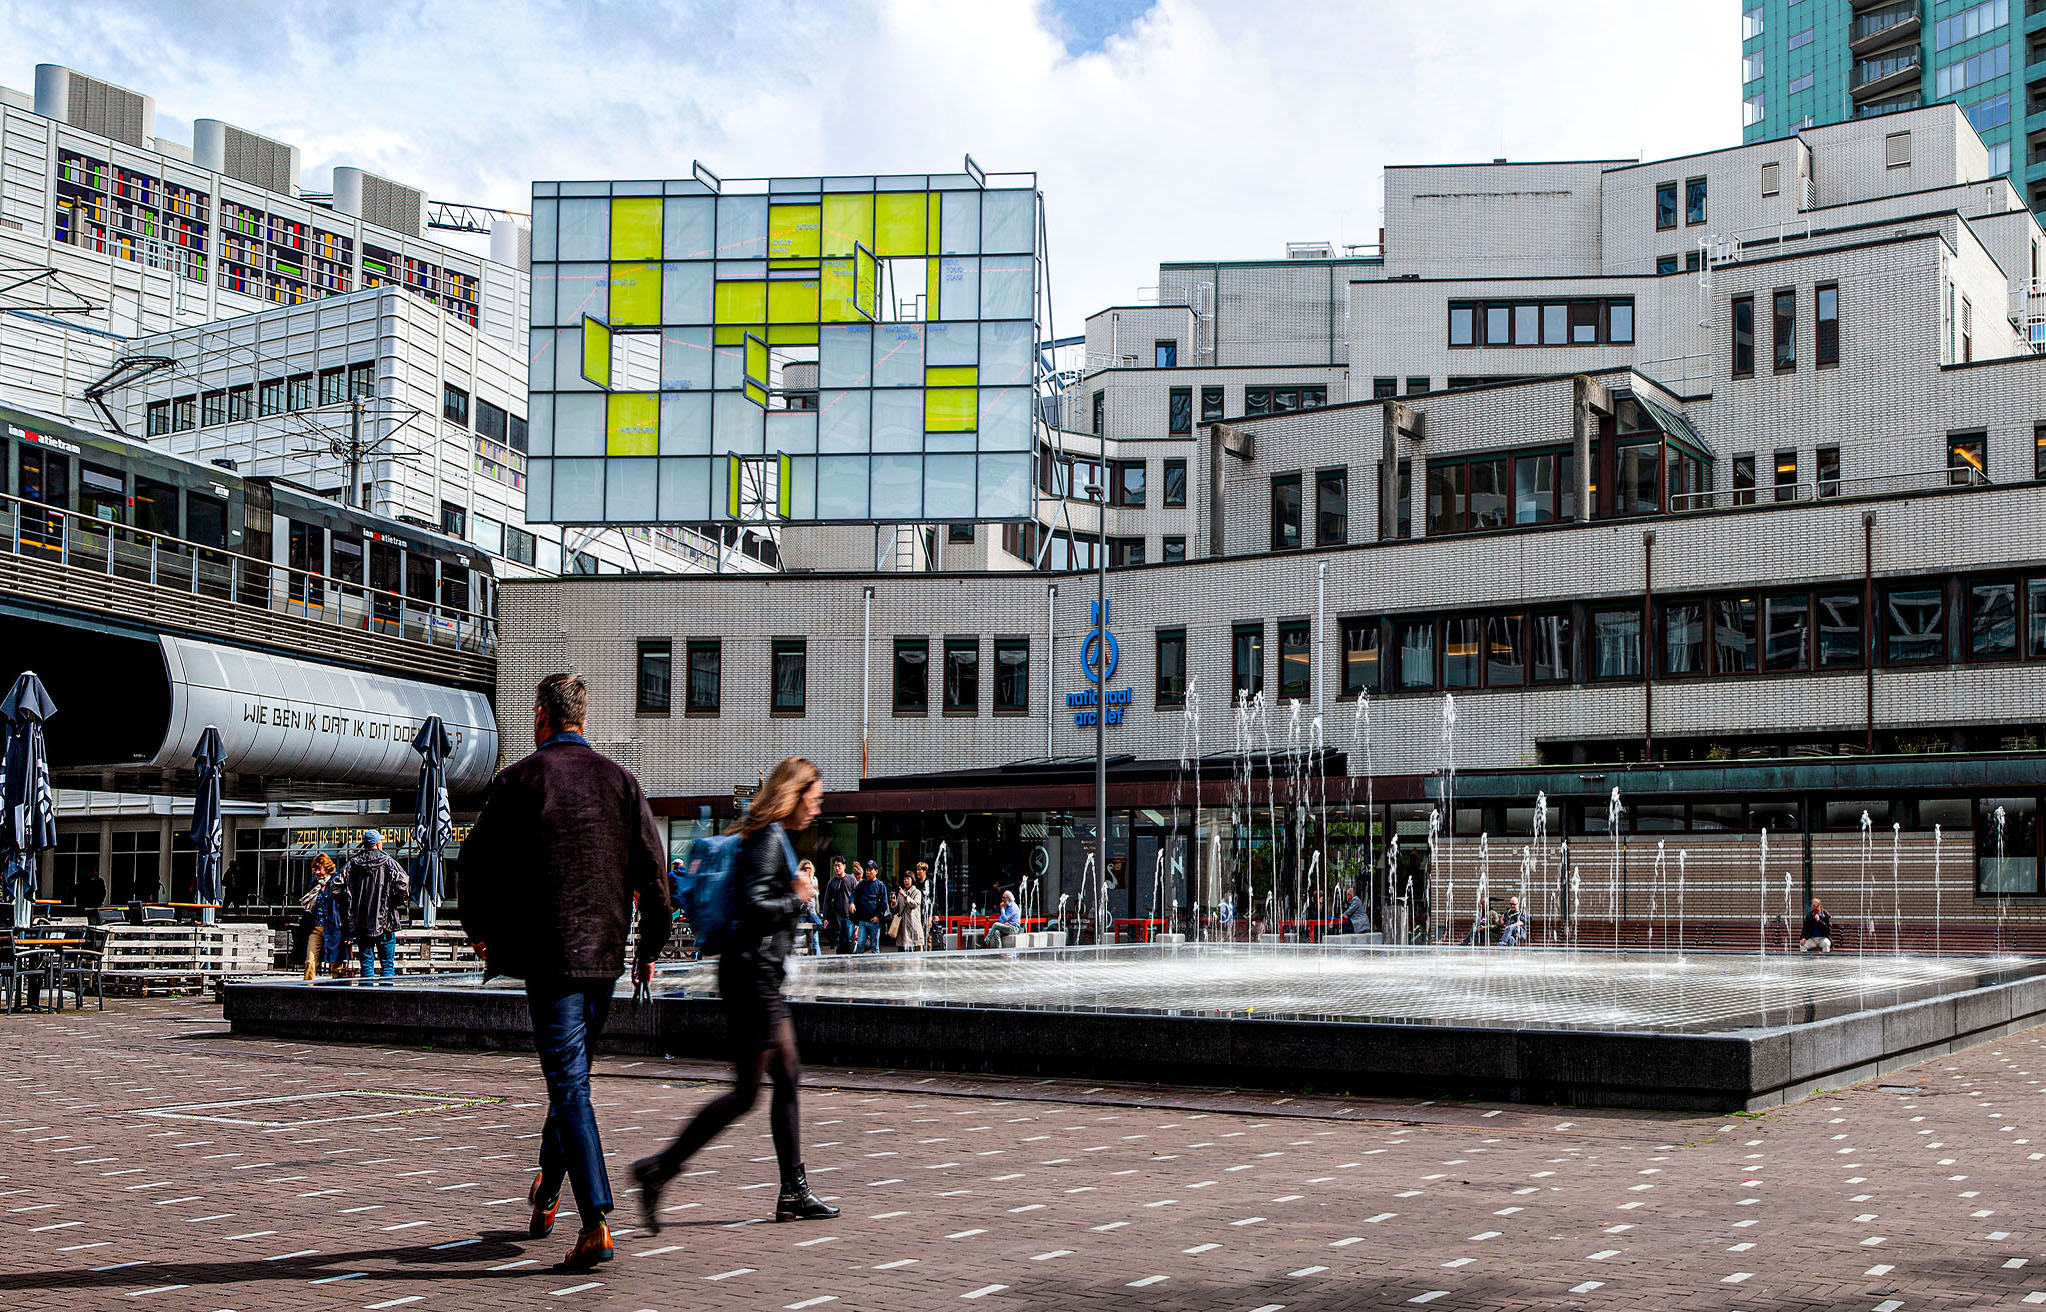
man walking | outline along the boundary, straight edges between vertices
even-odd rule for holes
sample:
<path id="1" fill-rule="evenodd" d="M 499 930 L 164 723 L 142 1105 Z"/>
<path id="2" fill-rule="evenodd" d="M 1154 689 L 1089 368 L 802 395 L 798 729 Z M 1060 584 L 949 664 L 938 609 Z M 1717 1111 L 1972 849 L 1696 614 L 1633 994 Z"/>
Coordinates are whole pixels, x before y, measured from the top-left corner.
<path id="1" fill-rule="evenodd" d="M 880 878 L 877 863 L 870 858 L 865 865 L 863 878 L 854 889 L 854 910 L 857 941 L 855 950 L 857 954 L 878 953 L 883 923 L 889 912 L 890 904 L 888 890 Z"/>
<path id="2" fill-rule="evenodd" d="M 853 917 L 855 880 L 847 871 L 845 858 L 835 855 L 832 859 L 832 875 L 824 890 L 823 908 L 829 929 L 829 934 L 839 954 L 850 954 L 854 949 Z"/>
<path id="3" fill-rule="evenodd" d="M 404 918 L 409 886 L 409 877 L 397 861 L 383 851 L 383 835 L 373 828 L 364 832 L 362 849 L 350 859 L 340 874 L 345 902 L 345 920 L 360 952 L 360 974 L 365 978 L 395 976 L 395 935 Z"/>
<path id="4" fill-rule="evenodd" d="M 672 906 L 665 876 L 666 858 L 649 805 L 634 775 L 592 749 L 584 735 L 588 688 L 576 674 L 555 674 L 538 685 L 534 715 L 535 752 L 500 773 L 464 846 L 463 928 L 486 963 L 486 974 L 524 978 L 538 1055 L 548 1087 L 549 1109 L 541 1138 L 538 1171 L 529 1190 L 530 1232 L 536 1238 L 551 1233 L 564 1179 L 573 1187 L 582 1230 L 563 1265 L 583 1271 L 612 1258 L 612 1240 L 604 1219 L 614 1204 L 589 1093 L 590 1054 L 605 1025 L 637 896 L 640 918 L 635 979 L 644 984 L 671 932 Z"/>

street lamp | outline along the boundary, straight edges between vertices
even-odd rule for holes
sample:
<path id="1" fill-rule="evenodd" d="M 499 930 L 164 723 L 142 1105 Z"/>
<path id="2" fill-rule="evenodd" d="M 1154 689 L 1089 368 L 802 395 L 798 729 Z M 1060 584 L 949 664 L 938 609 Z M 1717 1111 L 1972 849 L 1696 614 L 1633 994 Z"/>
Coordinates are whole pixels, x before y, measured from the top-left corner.
<path id="1" fill-rule="evenodd" d="M 1093 665 L 1095 741 L 1095 795 L 1097 895 L 1100 909 L 1096 921 L 1097 944 L 1101 942 L 1102 930 L 1101 922 L 1106 912 L 1106 880 L 1108 875 L 1105 734 L 1106 713 L 1105 684 L 1109 645 L 1105 589 L 1107 542 L 1105 511 L 1105 489 L 1098 479 L 1087 488 L 1087 497 L 1095 504 L 1097 528 L 1096 559 L 1097 600 L 1095 610 L 1095 622 L 1098 634 Z"/>

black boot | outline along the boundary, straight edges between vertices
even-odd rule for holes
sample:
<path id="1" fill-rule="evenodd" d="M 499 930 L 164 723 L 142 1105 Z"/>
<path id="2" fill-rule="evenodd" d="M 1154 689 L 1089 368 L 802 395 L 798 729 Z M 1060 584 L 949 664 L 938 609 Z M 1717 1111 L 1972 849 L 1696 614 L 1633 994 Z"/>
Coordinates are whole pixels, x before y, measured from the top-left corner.
<path id="1" fill-rule="evenodd" d="M 789 1172 L 784 1173 L 777 1203 L 775 1218 L 777 1222 L 793 1220 L 827 1220 L 839 1217 L 840 1209 L 816 1197 L 809 1188 L 804 1167 L 799 1163 Z"/>
<path id="2" fill-rule="evenodd" d="M 656 1236 L 662 1228 L 659 1207 L 661 1190 L 674 1173 L 666 1170 L 658 1155 L 633 1162 L 630 1172 L 640 1187 L 640 1197 L 646 1233 Z"/>

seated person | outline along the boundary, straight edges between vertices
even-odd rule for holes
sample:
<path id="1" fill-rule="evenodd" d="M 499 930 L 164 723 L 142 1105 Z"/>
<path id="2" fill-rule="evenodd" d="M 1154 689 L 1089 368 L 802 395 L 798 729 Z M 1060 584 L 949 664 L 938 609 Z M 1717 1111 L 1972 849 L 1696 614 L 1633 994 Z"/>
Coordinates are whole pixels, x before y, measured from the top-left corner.
<path id="1" fill-rule="evenodd" d="M 1496 940 L 1501 921 L 1499 913 L 1490 910 L 1488 905 L 1486 911 L 1475 919 L 1471 930 L 1458 946 L 1466 947 L 1488 945 Z"/>
<path id="2" fill-rule="evenodd" d="M 1013 893 L 1005 890 L 1001 895 L 1001 902 L 997 918 L 988 928 L 983 938 L 983 947 L 1004 948 L 1012 947 L 1021 928 L 1020 910 L 1015 901 Z"/>
<path id="3" fill-rule="evenodd" d="M 1525 946 L 1528 941 L 1528 927 L 1526 918 L 1521 908 L 1519 896 L 1509 896 L 1508 904 L 1497 945 L 1503 947 Z"/>
<path id="4" fill-rule="evenodd" d="M 1356 934 L 1367 934 L 1372 932 L 1368 912 L 1362 897 L 1362 890 L 1360 888 L 1353 891 L 1341 917 L 1336 923 L 1338 931 Z"/>
<path id="5" fill-rule="evenodd" d="M 1807 953 L 1829 954 L 1832 946 L 1831 916 L 1823 909 L 1820 898 L 1814 897 L 1804 918 L 1801 933 L 1800 950 Z"/>

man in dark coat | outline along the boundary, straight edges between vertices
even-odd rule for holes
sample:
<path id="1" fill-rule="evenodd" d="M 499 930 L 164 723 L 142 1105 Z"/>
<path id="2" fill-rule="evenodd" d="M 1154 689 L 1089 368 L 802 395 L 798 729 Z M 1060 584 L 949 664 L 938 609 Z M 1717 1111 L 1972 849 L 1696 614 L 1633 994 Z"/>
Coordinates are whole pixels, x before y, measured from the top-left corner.
<path id="1" fill-rule="evenodd" d="M 596 752 L 584 736 L 588 690 L 580 676 L 557 673 L 539 684 L 534 717 L 535 752 L 500 772 L 463 847 L 463 925 L 490 974 L 524 979 L 538 1052 L 549 1092 L 549 1111 L 541 1139 L 539 1170 L 529 1191 L 534 1238 L 550 1233 L 564 1178 L 572 1185 L 583 1228 L 565 1264 L 584 1270 L 612 1257 L 612 1243 L 604 1218 L 614 1205 L 589 1094 L 589 1055 L 603 1029 L 623 958 L 636 899 L 640 917 L 635 978 L 645 983 L 671 931 L 672 905 L 665 875 L 667 857 L 646 797 L 632 773 Z"/>
<path id="2" fill-rule="evenodd" d="M 382 849 L 383 836 L 375 829 L 365 831 L 362 849 L 346 863 L 339 875 L 343 885 L 344 915 L 349 934 L 358 946 L 361 958 L 360 972 L 363 977 L 394 977 L 395 935 L 404 920 L 409 881 L 404 869 Z"/>
<path id="3" fill-rule="evenodd" d="M 855 879 L 848 873 L 844 856 L 835 856 L 832 860 L 832 875 L 824 890 L 823 908 L 832 939 L 839 954 L 851 954 L 854 949 L 853 915 Z"/>

